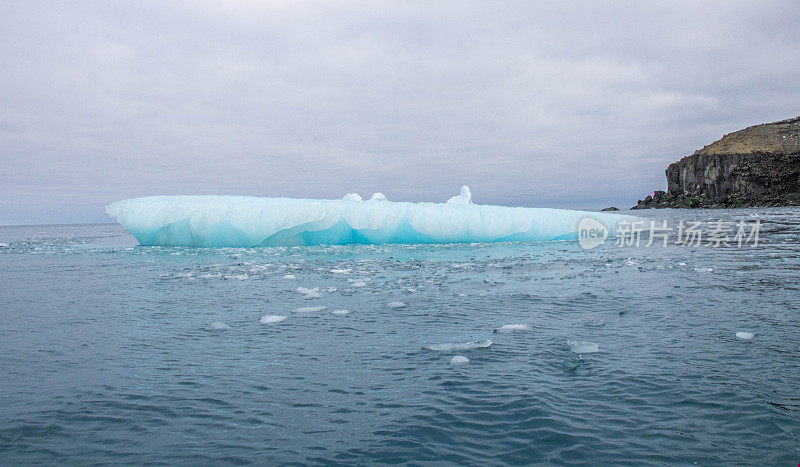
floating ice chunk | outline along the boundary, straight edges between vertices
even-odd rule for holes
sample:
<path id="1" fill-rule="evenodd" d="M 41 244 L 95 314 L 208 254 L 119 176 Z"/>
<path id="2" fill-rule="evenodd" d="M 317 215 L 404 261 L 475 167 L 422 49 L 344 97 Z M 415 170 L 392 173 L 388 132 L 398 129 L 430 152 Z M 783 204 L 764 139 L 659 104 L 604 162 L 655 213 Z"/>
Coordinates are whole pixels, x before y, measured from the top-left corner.
<path id="1" fill-rule="evenodd" d="M 332 313 L 336 315 L 346 315 L 350 313 L 350 311 L 345 309 L 337 309 L 332 311 Z"/>
<path id="2" fill-rule="evenodd" d="M 360 197 L 334 200 L 242 197 L 238 196 L 160 196 L 122 200 L 107 206 L 106 211 L 128 229 L 141 245 L 225 247 L 288 246 L 335 244 L 431 243 L 529 241 L 577 239 L 579 221 L 588 215 L 600 221 L 608 228 L 609 236 L 615 235 L 618 221 L 638 219 L 628 215 L 535 208 L 509 207 L 471 204 L 468 189 L 451 203 L 356 202 Z"/>
<path id="3" fill-rule="evenodd" d="M 385 195 L 381 193 L 377 192 L 375 193 L 373 193 L 372 198 L 371 196 L 370 200 L 379 201 L 387 201 L 387 199 Z"/>
<path id="4" fill-rule="evenodd" d="M 351 269 L 331 269 L 330 272 L 334 274 L 348 274 L 353 270 Z"/>
<path id="5" fill-rule="evenodd" d="M 322 296 L 319 292 L 319 287 L 317 287 L 310 289 L 303 287 L 299 287 L 295 290 L 304 296 L 305 299 L 309 299 L 318 298 Z"/>
<path id="6" fill-rule="evenodd" d="M 493 344 L 493 340 L 486 340 L 484 341 L 475 341 L 464 343 L 450 343 L 429 345 L 429 346 L 423 347 L 430 350 L 439 351 L 467 350 L 482 348 L 488 348 Z"/>
<path id="7" fill-rule="evenodd" d="M 359 195 L 355 193 L 347 193 L 342 199 L 342 200 L 349 201 L 363 201 L 362 197 Z"/>
<path id="8" fill-rule="evenodd" d="M 601 319 L 597 318 L 599 319 L 591 319 L 584 322 L 584 325 L 588 327 L 601 327 L 605 325 L 606 324 L 605 320 Z"/>
<path id="9" fill-rule="evenodd" d="M 327 309 L 327 306 L 312 306 L 308 307 L 303 307 L 292 310 L 293 313 L 301 313 L 318 312 Z"/>
<path id="10" fill-rule="evenodd" d="M 500 331 L 505 332 L 523 331 L 527 331 L 531 329 L 532 328 L 528 325 L 524 324 L 506 324 L 508 325 L 503 325 L 500 327 Z"/>
<path id="11" fill-rule="evenodd" d="M 214 322 L 209 325 L 209 328 L 213 330 L 223 330 L 228 329 L 231 327 L 230 326 L 223 322 L 217 321 L 218 322 Z"/>
<path id="12" fill-rule="evenodd" d="M 227 274 L 222 277 L 229 279 L 246 280 L 250 277 L 246 274 Z"/>
<path id="13" fill-rule="evenodd" d="M 283 276 L 284 279 L 288 279 L 292 280 L 296 279 L 296 276 L 292 274 L 288 274 Z"/>
<path id="14" fill-rule="evenodd" d="M 386 306 L 391 309 L 402 308 L 407 306 L 407 304 L 403 302 L 399 301 L 394 301 L 393 302 L 389 302 Z"/>
<path id="15" fill-rule="evenodd" d="M 5 248 L 9 247 L 9 244 L 7 243 L 0 243 L 0 248 Z"/>
<path id="16" fill-rule="evenodd" d="M 585 341 L 574 341 L 570 340 L 567 343 L 573 353 L 583 354 L 590 353 L 595 353 L 601 351 L 597 344 Z"/>
<path id="17" fill-rule="evenodd" d="M 707 268 L 694 268 L 694 271 L 697 272 L 713 272 L 714 270 L 714 269 L 710 267 L 705 267 Z"/>
<path id="18" fill-rule="evenodd" d="M 459 195 L 452 197 L 448 199 L 447 204 L 472 204 L 472 199 L 471 192 L 468 186 L 463 185 Z"/>
<path id="19" fill-rule="evenodd" d="M 274 324 L 283 321 L 288 318 L 286 316 L 278 315 L 265 315 L 260 318 L 260 323 L 266 325 L 270 324 Z"/>
<path id="20" fill-rule="evenodd" d="M 353 287 L 359 288 L 364 287 L 367 285 L 365 282 L 361 281 L 355 281 L 350 284 L 352 288 Z"/>
<path id="21" fill-rule="evenodd" d="M 462 365 L 470 362 L 470 359 L 466 357 L 462 356 L 455 356 L 450 360 L 450 364 L 455 365 Z"/>
<path id="22" fill-rule="evenodd" d="M 737 332 L 736 335 L 737 338 L 745 340 L 749 340 L 753 338 L 754 334 L 750 332 Z"/>

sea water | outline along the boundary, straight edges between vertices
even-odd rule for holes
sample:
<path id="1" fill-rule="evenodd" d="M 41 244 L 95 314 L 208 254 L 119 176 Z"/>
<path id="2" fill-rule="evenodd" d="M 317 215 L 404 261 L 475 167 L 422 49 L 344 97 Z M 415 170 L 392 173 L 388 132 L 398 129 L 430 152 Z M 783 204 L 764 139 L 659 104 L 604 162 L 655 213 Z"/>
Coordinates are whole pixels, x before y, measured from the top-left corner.
<path id="1" fill-rule="evenodd" d="M 119 225 L 0 227 L 0 463 L 343 463 L 366 464 L 409 461 L 460 464 L 577 463 L 794 465 L 800 456 L 800 209 L 765 209 L 636 212 L 656 220 L 761 220 L 759 245 L 721 248 L 676 246 L 618 247 L 612 241 L 588 251 L 573 241 L 478 244 L 361 245 L 245 248 L 142 247 Z"/>

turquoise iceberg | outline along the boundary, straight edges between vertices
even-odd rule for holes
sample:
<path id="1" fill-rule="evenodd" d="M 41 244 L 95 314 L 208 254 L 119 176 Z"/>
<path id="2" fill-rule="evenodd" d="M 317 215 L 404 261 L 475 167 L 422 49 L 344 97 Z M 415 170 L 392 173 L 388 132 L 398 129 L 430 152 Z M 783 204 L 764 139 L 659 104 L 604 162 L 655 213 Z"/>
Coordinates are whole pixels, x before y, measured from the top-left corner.
<path id="1" fill-rule="evenodd" d="M 632 217 L 623 215 L 555 209 L 512 207 L 472 204 L 469 189 L 465 186 L 460 194 L 443 203 L 390 202 L 380 192 L 364 202 L 359 195 L 349 194 L 338 200 L 247 197 L 241 196 L 154 196 L 117 201 L 106 207 L 107 213 L 116 219 L 143 245 L 211 247 L 291 246 L 330 244 L 433 243 L 459 243 L 577 239 L 579 222 L 589 216 L 603 224 L 613 237 L 618 221 Z"/>

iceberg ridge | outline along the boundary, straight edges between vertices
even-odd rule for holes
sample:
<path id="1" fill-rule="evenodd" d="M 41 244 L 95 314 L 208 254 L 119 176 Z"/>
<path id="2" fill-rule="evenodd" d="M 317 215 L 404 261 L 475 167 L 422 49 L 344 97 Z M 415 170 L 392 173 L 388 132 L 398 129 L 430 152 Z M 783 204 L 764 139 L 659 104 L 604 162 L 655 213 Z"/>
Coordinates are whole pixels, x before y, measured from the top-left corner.
<path id="1" fill-rule="evenodd" d="M 359 195 L 349 194 L 339 200 L 248 197 L 242 196 L 154 196 L 117 201 L 106 207 L 107 213 L 116 219 L 143 245 L 212 247 L 293 246 L 328 244 L 439 243 L 561 240 L 576 239 L 579 220 L 589 216 L 603 223 L 613 235 L 620 220 L 633 217 L 623 215 L 554 209 L 511 207 L 472 204 L 470 190 L 465 186 L 459 195 L 447 203 L 419 203 L 387 201 L 383 195 L 378 194 L 363 202 Z"/>

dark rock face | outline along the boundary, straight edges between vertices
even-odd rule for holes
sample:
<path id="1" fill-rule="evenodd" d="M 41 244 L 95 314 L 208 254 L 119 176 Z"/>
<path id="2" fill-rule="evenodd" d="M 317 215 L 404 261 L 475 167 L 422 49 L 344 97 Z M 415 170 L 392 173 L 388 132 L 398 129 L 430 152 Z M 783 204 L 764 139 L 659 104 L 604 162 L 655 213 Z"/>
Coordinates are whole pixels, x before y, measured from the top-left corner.
<path id="1" fill-rule="evenodd" d="M 633 209 L 674 207 L 678 208 L 800 205 L 800 117 L 787 120 L 754 126 L 726 135 L 721 139 L 670 165 L 666 171 L 667 191 L 657 191 L 639 202 Z"/>
<path id="2" fill-rule="evenodd" d="M 617 211 L 620 209 L 614 206 L 611 206 L 606 208 L 601 209 L 601 212 L 613 211 Z"/>

